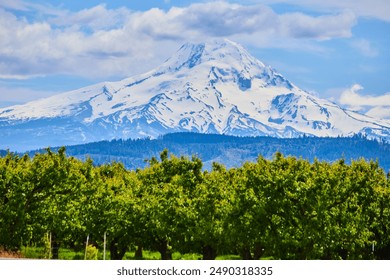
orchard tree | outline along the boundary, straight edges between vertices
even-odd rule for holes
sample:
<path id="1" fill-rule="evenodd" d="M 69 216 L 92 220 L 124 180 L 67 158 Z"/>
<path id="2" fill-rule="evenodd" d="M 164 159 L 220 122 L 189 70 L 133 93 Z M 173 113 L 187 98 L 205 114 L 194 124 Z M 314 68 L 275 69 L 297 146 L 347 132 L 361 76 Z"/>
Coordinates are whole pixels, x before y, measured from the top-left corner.
<path id="1" fill-rule="evenodd" d="M 58 258 L 58 252 L 61 242 L 69 244 L 74 242 L 85 227 L 81 220 L 80 205 L 80 201 L 82 197 L 81 191 L 85 185 L 87 180 L 80 172 L 78 167 L 82 164 L 77 160 L 73 158 L 67 158 L 65 152 L 65 148 L 60 148 L 57 154 L 48 149 L 45 154 L 36 154 L 33 159 L 31 167 L 30 180 L 32 185 L 32 189 L 28 200 L 29 212 L 32 216 L 32 223 L 38 236 L 43 236 L 45 232 L 50 232 L 52 237 L 53 254 L 53 258 Z"/>
<path id="2" fill-rule="evenodd" d="M 241 167 L 235 170 L 230 170 L 231 175 L 229 183 L 233 189 L 234 198 L 230 217 L 228 219 L 228 228 L 227 232 L 230 236 L 231 242 L 231 247 L 236 248 L 242 259 L 259 259 L 263 254 L 270 241 L 270 218 L 273 212 L 266 208 L 268 201 L 273 198 L 265 195 L 264 190 L 270 181 L 269 170 L 269 162 L 259 156 L 257 163 L 246 163 Z"/>
<path id="3" fill-rule="evenodd" d="M 98 167 L 96 171 L 99 177 L 95 186 L 95 190 L 88 213 L 91 217 L 91 223 L 89 227 L 89 231 L 94 233 L 95 239 L 101 240 L 106 233 L 111 259 L 120 260 L 130 248 L 130 246 L 135 244 L 141 237 L 141 233 L 140 228 L 142 227 L 140 219 L 138 202 L 136 195 L 140 187 L 139 182 L 135 173 L 125 169 L 122 163 L 113 163 Z"/>
<path id="4" fill-rule="evenodd" d="M 0 246 L 7 250 L 19 250 L 22 245 L 28 243 L 32 237 L 32 229 L 30 225 L 30 214 L 28 211 L 28 198 L 31 192 L 31 185 L 28 179 L 31 161 L 27 155 L 20 157 L 9 152 L 5 157 L 0 158 Z"/>
<path id="5" fill-rule="evenodd" d="M 228 239 L 226 230 L 231 220 L 227 219 L 231 217 L 232 205 L 234 198 L 234 193 L 229 178 L 230 174 L 223 165 L 215 163 L 211 172 L 205 172 L 204 181 L 196 186 L 196 191 L 193 200 L 194 215 L 193 232 L 192 240 L 199 246 L 204 260 L 215 259 L 218 253 L 224 252 L 228 244 Z"/>
<path id="6" fill-rule="evenodd" d="M 197 185 L 202 182 L 203 178 L 202 171 L 202 163 L 198 158 L 194 157 L 190 160 L 185 157 L 178 158 L 174 156 L 168 157 L 168 151 L 164 150 L 160 155 L 160 161 L 153 157 L 149 162 L 150 166 L 137 173 L 142 183 L 142 190 L 140 195 L 142 198 L 142 205 L 144 210 L 142 219 L 145 225 L 145 230 L 148 234 L 149 238 L 144 245 L 156 249 L 160 252 L 162 259 L 172 259 L 172 249 L 181 250 L 191 238 L 191 233 L 190 229 L 193 222 L 193 215 L 191 211 L 191 205 L 194 191 Z"/>

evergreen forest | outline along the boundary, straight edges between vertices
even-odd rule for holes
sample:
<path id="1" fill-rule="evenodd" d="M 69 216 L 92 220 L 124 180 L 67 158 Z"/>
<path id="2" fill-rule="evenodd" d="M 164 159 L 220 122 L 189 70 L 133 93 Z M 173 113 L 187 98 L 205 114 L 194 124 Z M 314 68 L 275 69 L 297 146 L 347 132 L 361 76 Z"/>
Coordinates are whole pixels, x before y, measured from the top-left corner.
<path id="1" fill-rule="evenodd" d="M 67 154 L 84 160 L 91 158 L 96 166 L 114 161 L 123 163 L 126 168 L 134 170 L 146 167 L 150 158 L 159 157 L 159 153 L 165 149 L 176 155 L 184 155 L 190 157 L 194 154 L 202 160 L 204 169 L 211 170 L 213 162 L 223 163 L 227 168 L 238 167 L 249 161 L 255 161 L 259 155 L 271 160 L 275 152 L 281 152 L 283 155 L 306 159 L 313 163 L 315 159 L 322 161 L 334 162 L 342 158 L 349 164 L 354 160 L 363 159 L 378 161 L 379 165 L 387 171 L 390 171 L 390 144 L 385 141 L 370 140 L 361 135 L 356 135 L 352 137 L 321 137 L 279 138 L 262 136 L 256 137 L 242 137 L 213 134 L 187 133 L 182 132 L 163 135 L 156 139 L 116 139 L 66 147 Z M 32 156 L 37 152 L 44 152 L 44 150 L 28 152 Z M 52 147 L 53 152 L 60 148 Z"/>

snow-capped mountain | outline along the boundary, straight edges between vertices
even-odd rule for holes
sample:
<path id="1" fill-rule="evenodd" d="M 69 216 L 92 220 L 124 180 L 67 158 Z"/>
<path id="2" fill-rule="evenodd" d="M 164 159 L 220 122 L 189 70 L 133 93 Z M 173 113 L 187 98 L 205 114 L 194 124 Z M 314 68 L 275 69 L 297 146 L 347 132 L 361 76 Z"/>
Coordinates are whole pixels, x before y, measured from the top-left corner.
<path id="1" fill-rule="evenodd" d="M 325 136 L 348 136 L 358 133 L 363 133 L 369 137 L 390 139 L 390 123 L 343 109 L 331 102 L 314 96 L 296 86 L 281 75 L 252 56 L 241 46 L 228 40 L 216 40 L 207 43 L 197 44 L 185 44 L 170 58 L 159 67 L 149 72 L 116 82 L 105 82 L 25 104 L 0 109 L 0 147 L 21 150 L 50 146 L 66 145 L 119 138 L 133 138 L 154 137 L 171 132 L 187 131 L 236 135 L 266 135 L 280 137 L 294 137 L 302 135 Z"/>

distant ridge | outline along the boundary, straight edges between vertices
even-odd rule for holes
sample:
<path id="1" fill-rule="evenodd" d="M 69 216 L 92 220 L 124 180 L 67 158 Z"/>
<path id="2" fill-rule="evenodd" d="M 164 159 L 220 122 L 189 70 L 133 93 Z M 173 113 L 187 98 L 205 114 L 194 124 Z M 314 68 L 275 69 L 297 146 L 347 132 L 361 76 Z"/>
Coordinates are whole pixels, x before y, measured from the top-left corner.
<path id="1" fill-rule="evenodd" d="M 67 147 L 67 154 L 81 159 L 92 158 L 96 165 L 117 161 L 121 162 L 129 169 L 143 168 L 147 164 L 146 160 L 154 156 L 158 157 L 161 151 L 165 149 L 177 156 L 189 156 L 196 155 L 203 161 L 205 169 L 210 169 L 213 162 L 218 162 L 230 167 L 237 167 L 248 161 L 255 161 L 259 155 L 269 159 L 278 151 L 287 156 L 301 157 L 312 162 L 316 159 L 320 161 L 326 161 L 331 162 L 342 159 L 347 163 L 362 158 L 369 160 L 377 161 L 386 172 L 390 172 L 390 144 L 367 139 L 361 136 L 345 137 L 303 137 L 291 139 L 285 139 L 270 137 L 242 137 L 213 134 L 185 133 L 174 133 L 162 136 L 157 139 L 119 140 L 105 141 Z M 44 150 L 30 151 L 31 155 L 40 152 L 45 152 Z"/>

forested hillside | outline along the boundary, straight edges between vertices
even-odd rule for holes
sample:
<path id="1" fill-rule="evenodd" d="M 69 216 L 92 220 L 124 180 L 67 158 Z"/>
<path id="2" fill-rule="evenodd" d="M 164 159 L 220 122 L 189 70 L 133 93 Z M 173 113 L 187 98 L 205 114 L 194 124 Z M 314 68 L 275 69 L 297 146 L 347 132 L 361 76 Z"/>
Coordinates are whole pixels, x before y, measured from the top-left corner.
<path id="1" fill-rule="evenodd" d="M 228 167 L 237 167 L 248 161 L 255 161 L 259 155 L 269 159 L 277 152 L 309 160 L 311 163 L 315 159 L 332 162 L 342 158 L 348 163 L 353 159 L 378 160 L 380 166 L 389 172 L 390 168 L 390 144 L 367 139 L 360 136 L 351 137 L 327 138 L 306 137 L 290 139 L 286 139 L 267 137 L 240 137 L 212 134 L 182 133 L 175 133 L 163 136 L 158 139 L 122 140 L 105 141 L 81 145 L 67 147 L 67 153 L 82 159 L 91 157 L 96 164 L 102 164 L 114 161 L 122 162 L 128 169 L 142 168 L 146 166 L 146 160 L 154 156 L 158 157 L 159 153 L 166 148 L 174 154 L 191 156 L 196 155 L 202 160 L 205 169 L 211 170 L 212 162 L 222 163 Z M 29 154 L 33 155 L 35 151 Z"/>
<path id="2" fill-rule="evenodd" d="M 44 247 L 50 233 L 54 259 L 58 256 L 58 248 L 82 249 L 87 235 L 91 243 L 101 250 L 105 234 L 112 259 L 121 259 L 127 251 L 135 248 L 142 257 L 142 248 L 159 251 L 162 259 L 170 259 L 173 252 L 200 254 L 203 259 L 214 259 L 217 255 L 228 254 L 240 255 L 244 259 L 274 258 L 281 259 L 390 259 L 390 179 L 376 162 L 360 160 L 347 164 L 343 158 L 332 163 L 316 160 L 312 162 L 276 153 L 270 160 L 260 156 L 253 162 L 249 162 L 234 168 L 226 168 L 222 163 L 214 163 L 210 171 L 203 171 L 203 161 L 197 157 L 176 157 L 165 150 L 157 157 L 149 158 L 146 167 L 134 171 L 128 170 L 120 163 L 114 162 L 97 166 L 91 160 L 83 161 L 67 156 L 64 147 L 55 152 L 49 149 L 33 156 L 9 154 L 0 158 L 0 247 L 10 250 L 17 250 L 26 245 Z"/>

